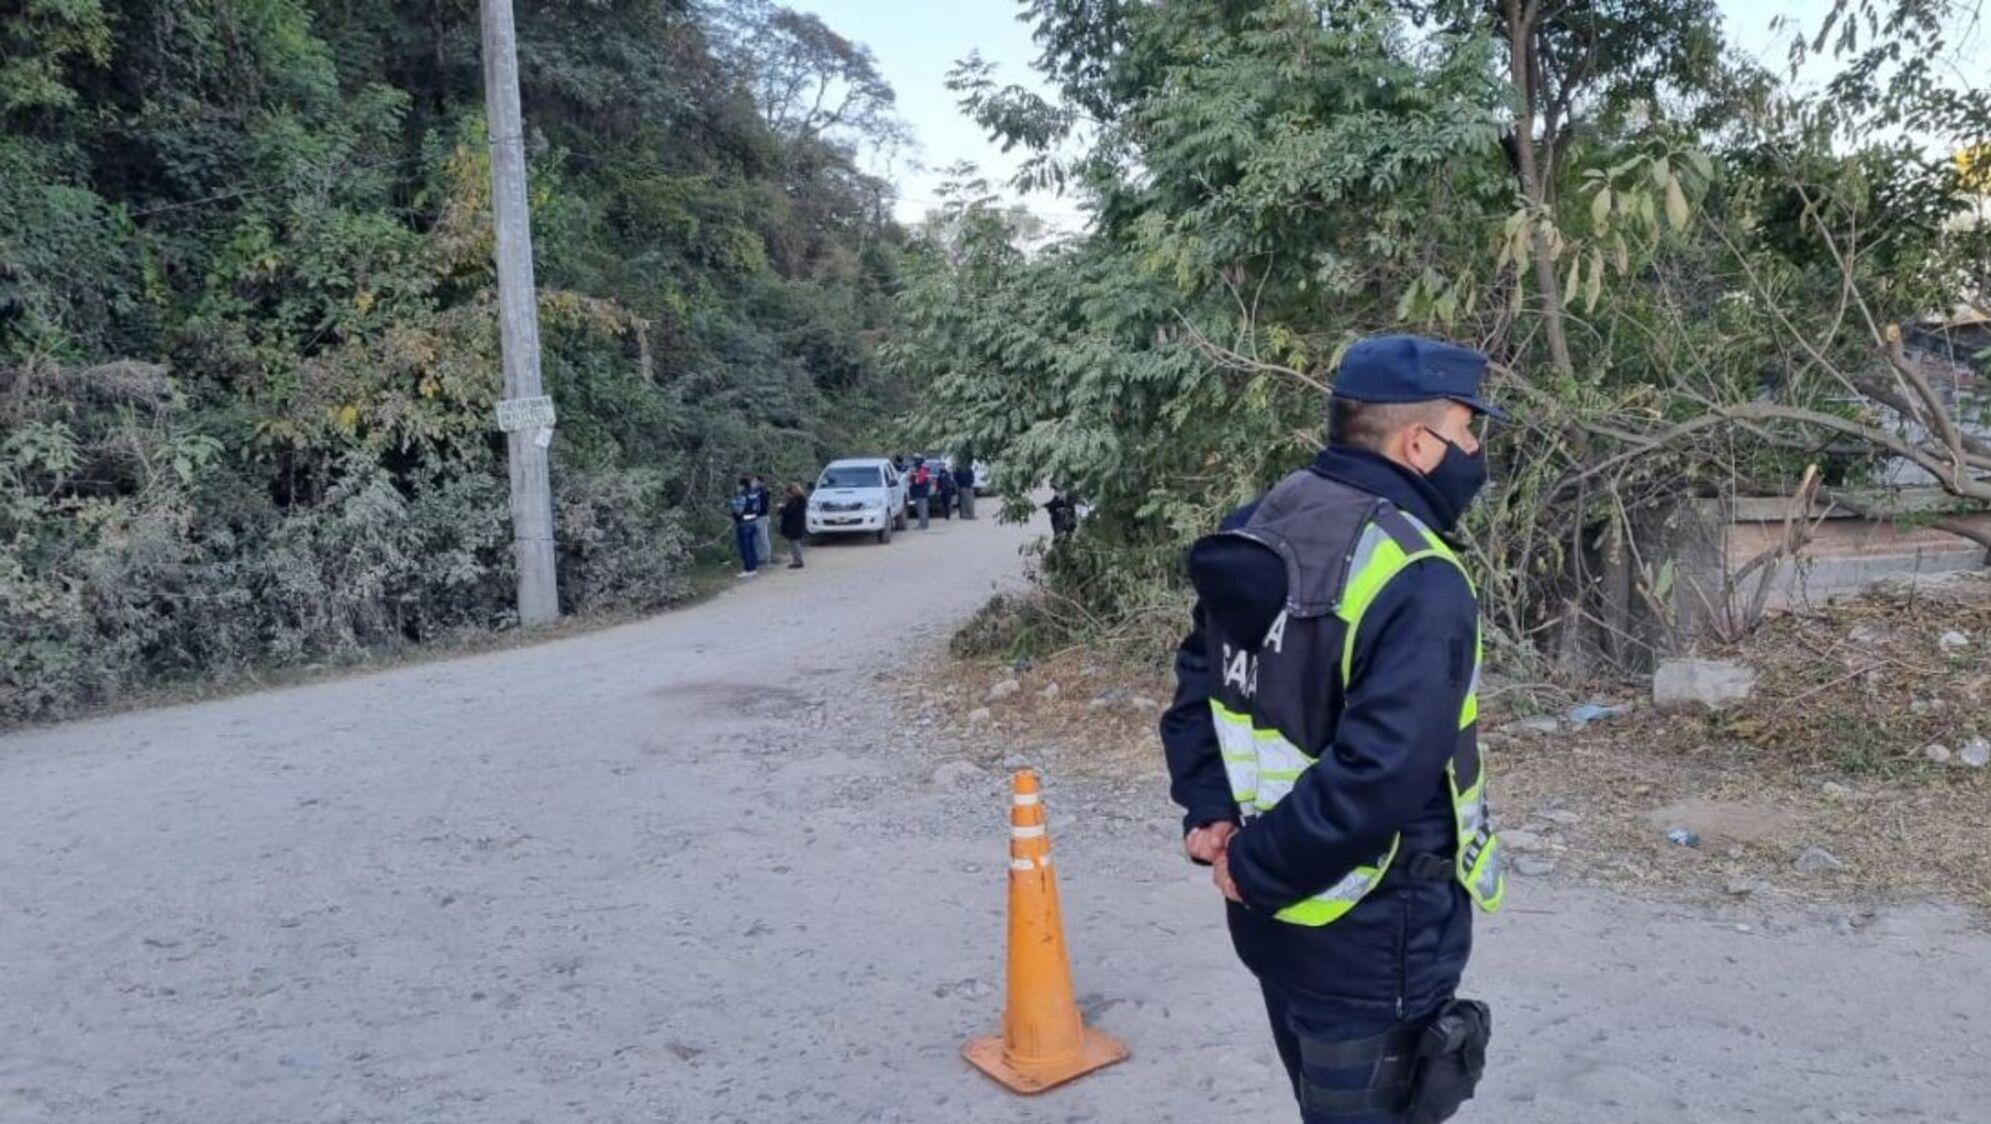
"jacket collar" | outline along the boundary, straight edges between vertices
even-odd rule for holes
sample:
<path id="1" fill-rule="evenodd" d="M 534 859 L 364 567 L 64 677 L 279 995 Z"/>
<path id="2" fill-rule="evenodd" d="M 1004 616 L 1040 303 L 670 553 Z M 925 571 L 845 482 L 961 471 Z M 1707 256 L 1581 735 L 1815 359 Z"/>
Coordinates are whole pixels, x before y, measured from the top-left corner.
<path id="1" fill-rule="evenodd" d="M 1424 477 L 1380 455 L 1360 448 L 1331 447 L 1322 450 L 1311 467 L 1312 471 L 1324 477 L 1386 499 L 1442 535 L 1450 536 L 1459 517 Z"/>

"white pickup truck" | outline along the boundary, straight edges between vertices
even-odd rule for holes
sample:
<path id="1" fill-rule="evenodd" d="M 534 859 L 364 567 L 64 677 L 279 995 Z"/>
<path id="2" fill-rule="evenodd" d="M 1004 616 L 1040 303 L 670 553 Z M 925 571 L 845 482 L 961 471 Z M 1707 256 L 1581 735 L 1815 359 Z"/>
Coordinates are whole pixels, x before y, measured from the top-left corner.
<path id="1" fill-rule="evenodd" d="M 809 500 L 806 515 L 806 529 L 811 537 L 857 533 L 874 533 L 880 543 L 890 543 L 893 531 L 906 528 L 907 487 L 903 476 L 895 470 L 889 460 L 882 458 L 854 458 L 834 461 L 823 469 Z"/>

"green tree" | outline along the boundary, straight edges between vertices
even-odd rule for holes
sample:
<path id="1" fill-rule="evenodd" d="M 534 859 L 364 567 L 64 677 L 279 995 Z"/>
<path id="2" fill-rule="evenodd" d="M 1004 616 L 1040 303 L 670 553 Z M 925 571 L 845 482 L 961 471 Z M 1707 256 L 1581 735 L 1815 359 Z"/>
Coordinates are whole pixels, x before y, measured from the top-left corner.
<path id="1" fill-rule="evenodd" d="M 261 661 L 335 658 L 509 620 L 504 469 L 490 414 L 499 386 L 476 5 L 455 0 L 31 1 L 0 13 L 0 614 L 0 720 L 57 714 L 161 676 L 219 673 Z M 903 235 L 889 219 L 889 188 L 861 169 L 868 148 L 892 139 L 891 96 L 864 52 L 818 22 L 785 20 L 782 32 L 856 90 L 843 114 L 790 127 L 758 100 L 778 79 L 753 68 L 776 63 L 713 48 L 727 26 L 769 10 L 748 0 L 708 6 L 649 0 L 523 0 L 518 19 L 547 385 L 558 404 L 555 487 L 563 593 L 572 611 L 663 605 L 684 594 L 694 553 L 718 550 L 725 483 L 744 467 L 789 477 L 863 441 L 899 392 L 872 352 L 893 317 Z"/>
<path id="2" fill-rule="evenodd" d="M 1900 133 L 1942 122 L 1940 157 L 1981 142 L 1987 119 L 1981 95 L 1896 44 L 1936 47 L 1959 6 L 1918 0 L 1842 5 L 1866 45 L 1823 98 L 1799 97 L 1747 62 L 1724 57 L 1714 8 L 1704 0 L 1548 5 L 1528 3 L 1116 3 L 1040 0 L 1031 4 L 1049 97 L 1003 81 L 978 57 L 956 69 L 964 109 L 1001 139 L 1030 150 L 1021 186 L 1077 193 L 1094 215 L 1085 235 L 1033 253 L 985 206 L 964 205 L 932 226 L 906 294 L 900 365 L 944 372 L 923 422 L 932 433 L 971 438 L 1000 465 L 1012 497 L 1047 477 L 1077 483 L 1096 504 L 1084 530 L 1046 562 L 1052 586 L 1110 621 L 1142 608 L 1172 581 L 1179 546 L 1314 449 L 1320 404 L 1341 347 L 1356 334 L 1407 327 L 1461 339 L 1489 352 L 1523 422 L 1495 446 L 1503 487 L 1475 517 L 1473 557 L 1505 635 L 1633 663 L 1667 640 L 1682 596 L 1660 551 L 1683 497 L 1786 493 L 1808 479 L 1848 505 L 1879 471 L 1914 465 L 1964 501 L 1984 502 L 1991 459 L 1904 349 L 1901 325 L 1983 290 L 1982 222 L 1957 222 L 1972 199 L 1956 167 Z"/>

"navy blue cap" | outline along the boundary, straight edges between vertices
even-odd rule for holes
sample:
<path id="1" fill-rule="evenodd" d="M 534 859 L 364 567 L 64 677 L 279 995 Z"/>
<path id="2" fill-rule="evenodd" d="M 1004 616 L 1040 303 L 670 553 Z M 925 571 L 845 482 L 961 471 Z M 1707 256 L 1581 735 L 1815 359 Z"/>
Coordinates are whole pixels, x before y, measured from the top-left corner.
<path id="1" fill-rule="evenodd" d="M 1480 385 L 1489 362 L 1486 356 L 1472 349 L 1413 335 L 1385 335 L 1363 339 L 1350 346 L 1344 354 L 1332 391 L 1333 395 L 1356 401 L 1379 403 L 1403 403 L 1449 399 L 1505 422 L 1509 415 L 1480 396 Z"/>

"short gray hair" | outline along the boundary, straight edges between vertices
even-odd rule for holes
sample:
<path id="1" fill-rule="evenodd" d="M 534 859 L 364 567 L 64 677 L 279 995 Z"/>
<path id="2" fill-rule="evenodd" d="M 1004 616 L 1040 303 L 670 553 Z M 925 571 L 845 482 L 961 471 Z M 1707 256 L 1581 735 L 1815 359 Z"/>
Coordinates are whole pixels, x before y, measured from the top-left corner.
<path id="1" fill-rule="evenodd" d="M 1389 437 L 1406 427 L 1424 425 L 1435 427 L 1443 422 L 1448 399 L 1441 398 L 1401 403 L 1368 402 L 1331 395 L 1327 409 L 1328 446 L 1333 447 L 1353 447 L 1380 453 Z"/>

